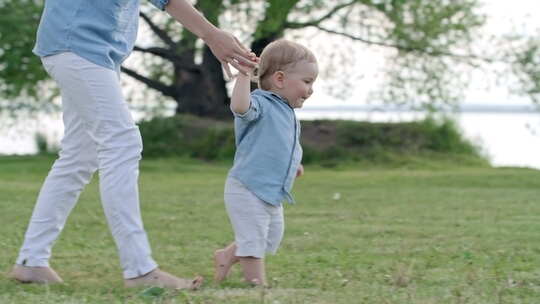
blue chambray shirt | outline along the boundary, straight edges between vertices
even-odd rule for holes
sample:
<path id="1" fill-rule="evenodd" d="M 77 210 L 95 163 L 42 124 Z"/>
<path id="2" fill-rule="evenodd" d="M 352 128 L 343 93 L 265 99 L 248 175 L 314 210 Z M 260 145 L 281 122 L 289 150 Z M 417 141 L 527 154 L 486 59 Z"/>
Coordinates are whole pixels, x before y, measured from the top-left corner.
<path id="1" fill-rule="evenodd" d="M 257 89 L 251 93 L 251 104 L 249 110 L 243 114 L 233 113 L 235 117 L 234 121 L 236 148 L 233 167 L 229 170 L 229 176 L 236 178 L 260 199 L 272 205 L 280 205 L 285 199 L 290 203 L 295 203 L 290 193 L 302 158 L 302 149 L 300 143 L 300 125 L 294 111 L 284 99 L 278 95 L 268 91 Z"/>
<path id="2" fill-rule="evenodd" d="M 140 0 L 46 0 L 37 35 L 37 40 L 33 52 L 40 57 L 53 55 L 63 52 L 72 52 L 98 65 L 115 70 L 119 70 L 121 64 L 133 49 L 137 34 Z M 168 0 L 150 0 L 157 8 L 164 10 Z"/>

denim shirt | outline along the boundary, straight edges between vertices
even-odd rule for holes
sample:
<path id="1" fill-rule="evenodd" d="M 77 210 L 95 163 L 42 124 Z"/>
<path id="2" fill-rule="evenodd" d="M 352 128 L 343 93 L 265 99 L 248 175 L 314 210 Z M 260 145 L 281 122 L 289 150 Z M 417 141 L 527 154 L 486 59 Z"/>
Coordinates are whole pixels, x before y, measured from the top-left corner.
<path id="1" fill-rule="evenodd" d="M 115 70 L 119 70 L 121 64 L 133 49 L 137 34 L 140 0 L 46 0 L 44 9 L 37 33 L 37 40 L 33 52 L 41 57 L 57 54 L 63 52 L 72 52 L 98 65 Z M 168 0 L 150 0 L 157 8 L 164 10 Z"/>
<path id="2" fill-rule="evenodd" d="M 234 121 L 236 148 L 233 166 L 229 172 L 229 176 L 236 178 L 260 199 L 272 205 L 280 205 L 285 198 L 289 203 L 295 203 L 290 193 L 302 158 L 302 149 L 300 145 L 300 124 L 293 110 L 283 98 L 271 92 L 262 90 L 254 90 L 251 95 L 251 103 L 248 111 L 243 114 L 233 113 L 235 117 Z"/>

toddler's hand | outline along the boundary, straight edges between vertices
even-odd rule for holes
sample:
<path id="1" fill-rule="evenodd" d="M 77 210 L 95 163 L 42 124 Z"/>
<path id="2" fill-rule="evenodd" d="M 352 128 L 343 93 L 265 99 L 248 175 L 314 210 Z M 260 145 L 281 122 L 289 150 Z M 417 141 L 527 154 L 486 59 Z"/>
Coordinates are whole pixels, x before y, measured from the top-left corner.
<path id="1" fill-rule="evenodd" d="M 238 72 L 239 73 L 228 75 L 228 71 L 226 75 L 231 77 L 226 77 L 225 80 L 228 81 L 237 78 L 238 76 L 242 76 L 247 77 L 251 79 L 255 71 L 259 66 L 259 62 L 260 60 L 255 53 L 251 52 L 250 52 L 248 57 L 250 61 L 248 62 L 238 61 L 234 60 L 234 61 L 236 65 L 235 67 Z"/>
<path id="2" fill-rule="evenodd" d="M 302 164 L 300 164 L 299 168 L 297 170 L 296 177 L 299 177 L 303 175 L 304 173 L 304 168 Z"/>
<path id="3" fill-rule="evenodd" d="M 247 57 L 250 61 L 240 61 L 232 58 L 232 62 L 234 62 L 234 66 L 238 72 L 234 74 L 230 72 L 230 70 L 225 69 L 226 74 L 224 75 L 225 81 L 230 81 L 236 79 L 240 76 L 246 77 L 251 79 L 254 73 L 255 69 L 258 69 L 258 64 L 260 60 L 254 52 L 250 52 Z M 228 65 L 224 66 L 224 67 L 228 68 Z"/>
<path id="4" fill-rule="evenodd" d="M 258 66 L 258 64 L 260 60 L 256 55 L 256 54 L 252 52 L 249 54 L 249 58 L 251 61 L 250 63 L 238 62 L 238 63 L 242 68 L 245 73 L 241 73 L 247 76 L 251 76 L 254 74 L 253 73 Z M 255 63 L 255 65 L 251 65 L 251 63 Z"/>

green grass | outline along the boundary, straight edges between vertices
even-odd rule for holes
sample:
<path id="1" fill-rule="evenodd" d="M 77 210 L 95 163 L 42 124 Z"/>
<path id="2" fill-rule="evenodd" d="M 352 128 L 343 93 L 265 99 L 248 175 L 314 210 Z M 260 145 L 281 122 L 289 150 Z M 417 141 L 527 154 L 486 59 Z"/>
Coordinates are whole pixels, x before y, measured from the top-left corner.
<path id="1" fill-rule="evenodd" d="M 67 283 L 51 286 L 21 285 L 0 276 L 0 303 L 396 303 L 487 303 L 540 303 L 540 171 L 512 168 L 453 168 L 449 166 L 415 166 L 405 169 L 344 166 L 333 168 L 307 167 L 305 176 L 297 181 L 294 189 L 298 205 L 286 206 L 286 234 L 278 255 L 267 258 L 267 270 L 271 287 L 264 289 L 244 286 L 238 268 L 226 283 L 218 286 L 212 282 L 213 266 L 211 259 L 213 251 L 231 241 L 232 234 L 222 201 L 223 182 L 228 168 L 228 164 L 209 164 L 179 159 L 143 160 L 141 167 L 140 189 L 144 222 L 153 248 L 154 256 L 163 269 L 182 276 L 203 275 L 207 280 L 201 291 L 192 292 L 174 292 L 159 290 L 124 290 L 115 246 L 109 233 L 99 201 L 97 178 L 87 187 L 54 248 L 51 263 Z M 0 219 L 2 236 L 0 240 L 0 268 L 7 273 L 16 258 L 39 188 L 53 160 L 49 157 L 0 157 Z"/>

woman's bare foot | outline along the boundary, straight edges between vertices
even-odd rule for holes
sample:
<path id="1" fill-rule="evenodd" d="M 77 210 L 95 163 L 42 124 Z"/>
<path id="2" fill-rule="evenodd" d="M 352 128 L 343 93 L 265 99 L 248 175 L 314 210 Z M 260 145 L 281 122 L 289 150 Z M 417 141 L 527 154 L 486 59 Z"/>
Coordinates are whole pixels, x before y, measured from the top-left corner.
<path id="1" fill-rule="evenodd" d="M 214 278 L 216 282 L 220 282 L 224 280 L 228 276 L 233 265 L 238 262 L 238 258 L 235 256 L 236 246 L 234 243 L 224 249 L 220 249 L 215 251 L 214 255 L 215 273 Z"/>
<path id="2" fill-rule="evenodd" d="M 46 284 L 63 283 L 63 281 L 60 277 L 52 268 L 48 267 L 33 267 L 20 265 L 16 264 L 8 275 L 9 278 L 16 280 L 22 283 L 31 283 Z"/>
<path id="3" fill-rule="evenodd" d="M 154 269 L 154 270 L 147 274 L 136 278 L 124 280 L 125 286 L 129 288 L 136 287 L 148 286 L 152 286 L 175 289 L 182 289 L 195 290 L 199 288 L 202 284 L 204 280 L 200 275 L 192 279 L 179 278 L 166 272 L 162 271 L 158 269 Z"/>

